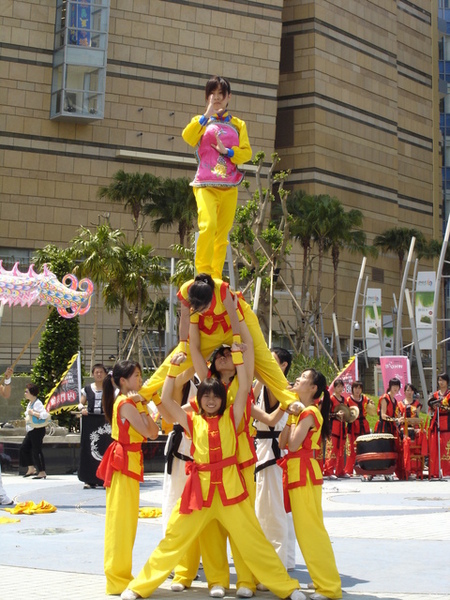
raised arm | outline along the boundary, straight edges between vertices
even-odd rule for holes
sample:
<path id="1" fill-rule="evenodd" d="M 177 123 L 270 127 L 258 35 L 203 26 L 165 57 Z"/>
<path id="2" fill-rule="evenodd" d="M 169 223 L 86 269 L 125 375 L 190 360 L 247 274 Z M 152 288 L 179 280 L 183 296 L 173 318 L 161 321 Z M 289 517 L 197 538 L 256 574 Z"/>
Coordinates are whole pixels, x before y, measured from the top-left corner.
<path id="1" fill-rule="evenodd" d="M 235 397 L 233 405 L 235 424 L 236 429 L 237 429 L 243 417 L 245 411 L 248 395 L 250 391 L 250 383 L 247 377 L 247 372 L 244 364 L 243 357 L 240 346 L 234 343 L 233 344 L 231 349 L 232 353 L 233 362 L 236 367 L 236 372 L 238 380 L 238 390 Z"/>
<path id="2" fill-rule="evenodd" d="M 240 322 L 238 315 L 236 311 L 237 304 L 237 300 L 233 300 L 229 288 L 227 287 L 223 304 L 229 316 L 232 329 L 233 333 L 233 337 L 236 336 L 240 336 L 241 332 Z M 240 340 L 233 340 L 239 342 L 239 341 Z"/>
<path id="3" fill-rule="evenodd" d="M 162 408 L 173 421 L 178 423 L 188 430 L 188 422 L 186 413 L 176 401 L 174 397 L 175 389 L 175 379 L 171 373 L 172 367 L 171 367 L 164 383 L 161 396 L 161 404 L 158 409 Z"/>
<path id="4" fill-rule="evenodd" d="M 195 371 L 202 382 L 207 376 L 208 374 L 208 366 L 204 357 L 201 352 L 201 345 L 200 332 L 197 323 L 191 323 L 189 329 L 189 346 L 192 360 Z"/>

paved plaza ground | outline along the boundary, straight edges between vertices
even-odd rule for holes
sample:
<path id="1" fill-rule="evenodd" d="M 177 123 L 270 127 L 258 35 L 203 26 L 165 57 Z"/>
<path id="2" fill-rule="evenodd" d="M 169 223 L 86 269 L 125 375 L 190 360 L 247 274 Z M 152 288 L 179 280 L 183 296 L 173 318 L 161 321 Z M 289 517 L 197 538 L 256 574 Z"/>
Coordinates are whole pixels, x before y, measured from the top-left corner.
<path id="1" fill-rule="evenodd" d="M 331 537 L 343 588 L 344 598 L 348 600 L 450 600 L 450 481 L 387 481 L 379 477 L 368 483 L 353 477 L 348 480 L 324 481 L 323 502 L 326 525 Z M 20 522 L 0 525 L 0 600 L 36 600 L 57 598 L 63 600 L 106 600 L 103 570 L 103 539 L 105 508 L 105 492 L 102 488 L 85 490 L 76 475 L 49 476 L 46 480 L 37 481 L 3 473 L 3 484 L 9 496 L 17 502 L 46 500 L 57 507 L 57 513 L 36 515 L 19 515 Z M 140 519 L 133 559 L 135 575 L 161 539 L 161 519 Z M 177 594 L 170 591 L 170 579 L 154 594 L 154 598 L 185 600 L 209 597 L 202 571 L 199 578 L 191 589 Z M 147 474 L 141 488 L 141 506 L 162 507 L 162 474 Z M 300 551 L 297 546 L 296 569 L 290 574 L 298 579 L 304 589 L 309 579 Z M 235 598 L 235 573 L 230 559 L 232 586 L 225 597 Z M 256 592 L 259 600 L 271 600 L 275 597 L 269 592 Z M 0 516 L 10 516 L 5 512 L 0 510 Z"/>

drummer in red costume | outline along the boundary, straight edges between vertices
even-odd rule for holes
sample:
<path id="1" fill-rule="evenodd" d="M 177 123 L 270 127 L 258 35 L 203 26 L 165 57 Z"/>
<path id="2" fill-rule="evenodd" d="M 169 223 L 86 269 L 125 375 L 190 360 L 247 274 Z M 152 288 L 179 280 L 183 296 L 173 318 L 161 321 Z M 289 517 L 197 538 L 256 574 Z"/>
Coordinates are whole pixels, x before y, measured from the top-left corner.
<path id="1" fill-rule="evenodd" d="M 356 450 L 355 446 L 356 438 L 361 435 L 365 435 L 370 433 L 370 426 L 367 417 L 369 406 L 373 407 L 374 412 L 376 410 L 373 401 L 363 394 L 363 383 L 360 381 L 354 381 L 352 384 L 352 393 L 347 399 L 347 406 L 352 407 L 357 407 L 359 411 L 359 415 L 355 421 L 347 425 L 349 448 L 345 469 L 345 473 L 352 476 L 356 457 Z"/>
<path id="2" fill-rule="evenodd" d="M 195 116 L 182 132 L 182 137 L 190 146 L 197 147 L 198 169 L 192 184 L 197 205 L 199 234 L 195 257 L 195 265 L 197 273 L 207 273 L 216 278 L 221 278 L 226 255 L 227 241 L 228 234 L 233 224 L 237 203 L 238 187 L 244 176 L 236 166 L 251 160 L 252 154 L 245 122 L 230 114 L 227 109 L 231 96 L 231 85 L 225 78 L 216 76 L 208 81 L 205 89 L 206 109 L 203 115 Z"/>
<path id="3" fill-rule="evenodd" d="M 377 411 L 379 418 L 375 426 L 375 433 L 386 433 L 391 434 L 395 437 L 396 443 L 396 448 L 398 455 L 396 473 L 399 479 L 404 479 L 403 459 L 402 448 L 399 439 L 399 433 L 398 426 L 404 422 L 404 418 L 402 417 L 395 397 L 401 389 L 401 381 L 397 378 L 393 378 L 389 380 L 387 392 L 380 397 Z"/>
<path id="4" fill-rule="evenodd" d="M 432 415 L 429 431 L 429 478 L 435 478 L 440 477 L 439 468 L 439 454 L 438 441 L 440 438 L 440 463 L 443 477 L 450 475 L 450 400 L 449 377 L 445 372 L 438 376 L 438 389 L 428 401 L 429 409 Z M 438 421 L 439 423 L 439 433 L 438 430 Z"/>
<path id="5" fill-rule="evenodd" d="M 331 425 L 331 436 L 327 443 L 325 466 L 324 467 L 324 475 L 334 479 L 338 477 L 349 477 L 345 473 L 344 469 L 345 463 L 345 452 L 347 429 L 347 425 L 344 419 L 343 413 L 338 409 L 341 407 L 346 407 L 346 402 L 345 398 L 342 394 L 345 386 L 343 379 L 336 379 L 334 382 L 334 392 L 331 398 L 331 409 L 330 413 Z"/>

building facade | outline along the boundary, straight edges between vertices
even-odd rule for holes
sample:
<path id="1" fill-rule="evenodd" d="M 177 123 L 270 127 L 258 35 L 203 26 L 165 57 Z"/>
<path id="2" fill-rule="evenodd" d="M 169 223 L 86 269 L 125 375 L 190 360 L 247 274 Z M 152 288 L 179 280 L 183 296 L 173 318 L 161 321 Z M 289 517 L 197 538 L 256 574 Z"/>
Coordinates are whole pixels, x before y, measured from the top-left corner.
<path id="1" fill-rule="evenodd" d="M 347 207 L 362 210 L 369 244 L 375 235 L 395 225 L 420 228 L 428 239 L 441 233 L 437 50 L 437 7 L 425 0 L 325 1 L 275 0 L 211 2 L 129 0 L 126 4 L 113 0 L 3 0 L 0 19 L 2 91 L 0 117 L 0 256 L 8 267 L 18 259 L 25 267 L 35 249 L 51 242 L 65 247 L 81 226 L 95 227 L 102 215 L 109 214 L 111 225 L 132 235 L 131 217 L 119 206 L 97 199 L 97 189 L 110 183 L 112 175 L 120 169 L 169 177 L 193 176 L 195 169 L 192 150 L 182 141 L 181 132 L 191 117 L 204 111 L 204 84 L 211 74 L 222 74 L 232 81 L 231 111 L 246 121 L 254 151 L 263 150 L 268 157 L 276 149 L 282 157 L 281 168 L 291 169 L 290 188 L 335 196 Z M 41 319 L 44 308 L 5 307 L 0 332 L 0 365 L 11 362 Z M 340 269 L 338 314 L 342 338 L 348 338 L 351 308 L 361 258 L 343 254 Z M 388 313 L 399 286 L 396 256 L 368 260 L 368 278 L 382 288 Z M 118 316 L 101 310 L 99 361 L 116 354 Z M 331 335 L 332 266 L 328 259 L 324 273 L 324 335 Z M 163 257 L 170 258 L 175 232 L 151 234 L 149 226 L 144 236 Z M 290 300 L 281 290 L 278 295 L 280 313 L 289 321 Z M 89 346 L 92 323 L 89 315 L 81 321 L 83 344 Z M 21 362 L 25 368 L 33 361 L 38 348 L 33 343 Z M 293 264 L 300 269 L 300 248 L 293 246 Z"/>

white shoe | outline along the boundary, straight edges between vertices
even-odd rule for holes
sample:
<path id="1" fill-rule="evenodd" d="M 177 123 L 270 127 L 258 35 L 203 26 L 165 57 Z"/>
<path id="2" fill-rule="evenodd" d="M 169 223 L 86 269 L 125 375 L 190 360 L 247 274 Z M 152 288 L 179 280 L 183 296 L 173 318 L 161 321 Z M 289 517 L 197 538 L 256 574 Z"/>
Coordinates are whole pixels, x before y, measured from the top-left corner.
<path id="1" fill-rule="evenodd" d="M 310 595 L 310 600 L 330 600 L 329 598 L 319 593 L 314 593 Z"/>
<path id="2" fill-rule="evenodd" d="M 215 598 L 223 598 L 225 595 L 225 588 L 219 585 L 214 585 L 216 586 L 212 586 L 209 592 L 209 596 Z"/>
<path id="3" fill-rule="evenodd" d="M 329 477 L 330 480 L 336 480 L 339 478 L 336 475 L 332 474 Z"/>
<path id="4" fill-rule="evenodd" d="M 175 592 L 180 592 L 186 589 L 186 586 L 183 584 L 179 582 L 176 582 L 171 584 L 171 590 Z"/>
<path id="5" fill-rule="evenodd" d="M 141 597 L 135 592 L 128 588 L 124 590 L 121 595 L 121 600 L 136 600 Z"/>
<path id="6" fill-rule="evenodd" d="M 259 582 L 256 586 L 257 590 L 260 591 L 268 591 L 268 589 L 264 584 L 260 583 Z"/>
<path id="7" fill-rule="evenodd" d="M 292 600 L 306 600 L 307 598 L 305 594 L 298 589 L 296 589 L 291 593 L 290 598 Z"/>
<path id="8" fill-rule="evenodd" d="M 254 594 L 252 590 L 246 587 L 240 587 L 236 592 L 236 596 L 240 598 L 249 598 L 253 597 Z"/>

